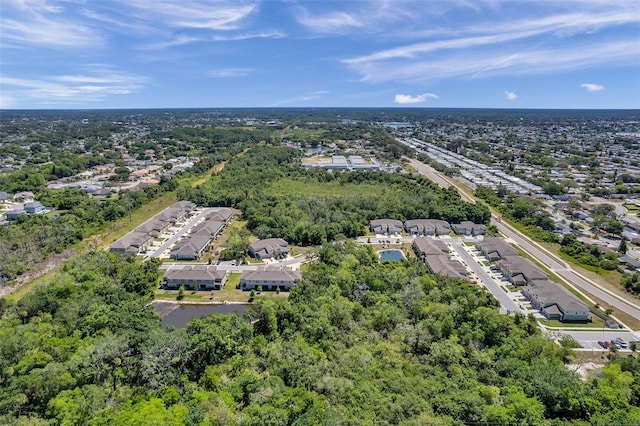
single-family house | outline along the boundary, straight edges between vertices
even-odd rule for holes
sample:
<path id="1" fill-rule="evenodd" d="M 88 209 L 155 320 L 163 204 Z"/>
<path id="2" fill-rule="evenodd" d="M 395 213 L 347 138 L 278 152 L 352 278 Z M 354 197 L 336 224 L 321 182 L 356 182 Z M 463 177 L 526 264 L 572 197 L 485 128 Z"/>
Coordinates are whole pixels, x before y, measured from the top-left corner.
<path id="1" fill-rule="evenodd" d="M 35 197 L 33 193 L 29 191 L 20 191 L 14 195 L 14 200 L 18 202 L 29 202 L 34 201 Z"/>
<path id="2" fill-rule="evenodd" d="M 27 214 L 40 214 L 45 213 L 46 209 L 40 202 L 29 202 L 25 204 L 24 205 L 24 209 Z"/>
<path id="3" fill-rule="evenodd" d="M 27 214 L 27 212 L 23 209 L 15 209 L 8 211 L 5 215 L 7 220 L 15 220 L 22 214 Z"/>
<path id="4" fill-rule="evenodd" d="M 268 266 L 263 266 L 254 271 L 243 271 L 240 280 L 240 288 L 243 290 L 251 290 L 260 287 L 264 290 L 274 290 L 279 289 L 284 291 L 288 291 L 296 284 L 300 282 L 302 277 L 300 271 L 294 270 L 288 268 Z"/>
<path id="5" fill-rule="evenodd" d="M 169 269 L 165 274 L 162 280 L 162 286 L 167 289 L 177 289 L 182 286 L 188 290 L 221 290 L 227 281 L 228 277 L 228 271 L 224 270 L 218 270 L 216 266 L 202 265 L 186 266 L 180 269 Z"/>
<path id="6" fill-rule="evenodd" d="M 286 258 L 289 253 L 288 242 L 281 238 L 269 238 L 271 239 L 258 240 L 251 243 L 249 247 L 249 253 L 258 259 L 279 258 Z"/>

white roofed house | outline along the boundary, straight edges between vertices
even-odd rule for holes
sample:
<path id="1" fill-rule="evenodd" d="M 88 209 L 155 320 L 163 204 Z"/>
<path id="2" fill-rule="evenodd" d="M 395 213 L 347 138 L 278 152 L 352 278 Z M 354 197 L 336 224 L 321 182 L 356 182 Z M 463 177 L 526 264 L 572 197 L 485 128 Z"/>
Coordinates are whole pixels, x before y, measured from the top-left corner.
<path id="1" fill-rule="evenodd" d="M 302 277 L 300 271 L 294 270 L 289 268 L 274 266 L 263 266 L 254 271 L 243 271 L 240 281 L 240 288 L 246 291 L 256 289 L 260 287 L 264 290 L 274 290 L 279 289 L 284 291 L 288 291 L 296 284 L 300 282 Z"/>

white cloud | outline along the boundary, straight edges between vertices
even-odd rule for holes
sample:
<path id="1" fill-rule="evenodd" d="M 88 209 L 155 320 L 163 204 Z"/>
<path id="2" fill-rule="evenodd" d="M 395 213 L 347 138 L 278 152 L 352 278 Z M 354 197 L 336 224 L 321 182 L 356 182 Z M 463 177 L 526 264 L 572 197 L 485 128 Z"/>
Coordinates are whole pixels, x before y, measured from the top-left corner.
<path id="1" fill-rule="evenodd" d="M 277 107 L 278 106 L 296 104 L 304 103 L 310 101 L 320 99 L 324 97 L 324 95 L 328 94 L 329 92 L 325 90 L 314 91 L 300 96 L 289 99 L 283 100 L 275 103 L 271 106 Z"/>
<path id="2" fill-rule="evenodd" d="M 514 100 L 518 98 L 518 96 L 515 92 L 509 91 L 505 91 L 504 94 L 506 99 L 512 101 L 510 100 Z"/>
<path id="3" fill-rule="evenodd" d="M 381 27 L 380 32 L 384 32 L 386 48 L 341 60 L 347 67 L 369 81 L 404 81 L 408 79 L 413 82 L 434 80 L 460 76 L 472 78 L 509 73 L 526 74 L 547 73 L 598 66 L 616 61 L 622 65 L 640 64 L 640 51 L 636 36 L 629 29 L 640 23 L 640 9 L 627 3 L 584 2 L 540 8 L 526 18 L 509 13 L 510 19 L 499 19 L 503 14 L 504 5 L 500 3 L 491 4 L 479 3 L 484 12 L 475 14 L 477 19 L 470 18 L 464 25 L 456 26 L 450 25 L 440 26 L 464 4 L 452 3 L 441 19 L 435 19 L 431 23 L 428 17 L 421 16 L 423 31 L 407 26 Z M 597 32 L 618 30 L 616 38 L 598 37 Z M 402 44 L 388 42 L 393 39 L 410 38 L 414 42 Z M 493 8 L 492 13 L 497 19 L 486 19 L 488 10 Z M 421 13 L 417 7 L 415 12 L 418 17 Z M 585 43 L 589 45 L 589 49 L 584 48 Z"/>
<path id="4" fill-rule="evenodd" d="M 0 16 L 0 44 L 4 47 L 18 48 L 23 47 L 49 47 L 61 49 L 74 48 L 85 48 L 97 46 L 103 43 L 103 39 L 95 30 L 81 22 L 68 17 L 63 7 L 49 5 L 46 1 L 22 0 L 24 1 L 3 1 L 3 12 Z"/>
<path id="5" fill-rule="evenodd" d="M 215 78 L 221 78 L 234 77 L 245 76 L 251 74 L 253 70 L 246 68 L 227 68 L 225 69 L 221 69 L 210 71 L 208 75 Z"/>
<path id="6" fill-rule="evenodd" d="M 601 85 L 592 83 L 584 83 L 579 86 L 585 89 L 589 92 L 593 92 L 605 90 L 605 87 Z"/>
<path id="7" fill-rule="evenodd" d="M 534 49 L 520 50 L 516 47 L 497 48 L 488 50 L 466 52 L 462 55 L 454 54 L 431 55 L 421 58 L 413 58 L 397 61 L 373 61 L 354 64 L 347 63 L 353 71 L 362 75 L 362 80 L 375 82 L 386 81 L 420 82 L 459 77 L 474 78 L 510 74 L 522 75 L 558 72 L 595 66 L 602 63 L 635 64 L 639 63 L 637 40 L 619 40 L 590 45 L 589 49 L 576 49 L 572 44 L 546 49 Z"/>
<path id="8" fill-rule="evenodd" d="M 138 76 L 122 73 L 111 72 L 106 65 L 105 70 L 91 75 L 82 74 L 50 76 L 38 79 L 18 78 L 5 75 L 0 76 L 0 86 L 2 93 L 12 99 L 43 101 L 48 104 L 65 103 L 81 103 L 101 101 L 111 95 L 119 95 L 133 93 L 141 89 L 147 80 L 145 77 Z M 90 73 L 95 66 L 88 66 L 87 69 Z"/>
<path id="9" fill-rule="evenodd" d="M 232 1 L 219 1 L 215 2 L 192 0 L 183 0 L 179 2 L 172 0 L 157 0 L 153 1 L 143 0 L 125 0 L 124 5 L 135 8 L 139 13 L 139 19 L 161 22 L 166 26 L 183 28 L 216 30 L 220 31 L 237 29 L 241 27 L 241 22 L 256 10 L 256 2 Z"/>
<path id="10" fill-rule="evenodd" d="M 304 10 L 296 17 L 299 23 L 319 33 L 340 33 L 353 28 L 361 28 L 365 25 L 355 16 L 346 12 L 333 12 L 323 15 L 319 15 L 313 14 L 305 10 Z"/>
<path id="11" fill-rule="evenodd" d="M 427 101 L 427 99 L 438 99 L 439 97 L 438 95 L 431 93 L 420 94 L 415 96 L 403 94 L 396 94 L 394 98 L 394 103 L 403 104 L 407 104 L 422 103 Z"/>

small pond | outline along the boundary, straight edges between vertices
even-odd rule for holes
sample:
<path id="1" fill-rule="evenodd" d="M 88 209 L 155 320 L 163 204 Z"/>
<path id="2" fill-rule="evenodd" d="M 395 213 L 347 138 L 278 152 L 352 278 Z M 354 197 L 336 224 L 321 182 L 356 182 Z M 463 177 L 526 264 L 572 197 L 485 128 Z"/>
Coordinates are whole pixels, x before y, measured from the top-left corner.
<path id="1" fill-rule="evenodd" d="M 172 305 L 176 308 L 170 309 L 164 304 L 160 305 L 156 304 L 155 310 L 162 318 L 162 325 L 166 327 L 170 326 L 178 328 L 183 328 L 191 319 L 200 317 L 209 314 L 229 314 L 236 313 L 240 315 L 251 309 L 251 304 L 188 304 Z"/>
<path id="2" fill-rule="evenodd" d="M 403 260 L 404 256 L 401 250 L 393 249 L 389 249 L 391 250 L 383 250 L 378 252 L 379 257 L 379 261 L 382 262 L 388 260 L 396 261 L 398 262 Z"/>

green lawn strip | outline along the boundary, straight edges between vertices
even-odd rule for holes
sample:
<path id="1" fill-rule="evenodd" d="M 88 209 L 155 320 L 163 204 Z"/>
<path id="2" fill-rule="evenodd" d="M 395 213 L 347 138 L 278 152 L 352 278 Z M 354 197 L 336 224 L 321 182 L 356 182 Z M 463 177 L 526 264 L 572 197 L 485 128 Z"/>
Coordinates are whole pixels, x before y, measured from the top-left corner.
<path id="1" fill-rule="evenodd" d="M 558 320 L 551 320 L 539 319 L 538 321 L 543 325 L 550 327 L 567 329 L 599 329 L 606 328 L 604 320 L 597 316 L 592 315 L 592 321 L 583 323 L 579 322 L 573 322 L 565 323 Z"/>

